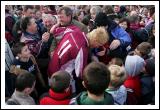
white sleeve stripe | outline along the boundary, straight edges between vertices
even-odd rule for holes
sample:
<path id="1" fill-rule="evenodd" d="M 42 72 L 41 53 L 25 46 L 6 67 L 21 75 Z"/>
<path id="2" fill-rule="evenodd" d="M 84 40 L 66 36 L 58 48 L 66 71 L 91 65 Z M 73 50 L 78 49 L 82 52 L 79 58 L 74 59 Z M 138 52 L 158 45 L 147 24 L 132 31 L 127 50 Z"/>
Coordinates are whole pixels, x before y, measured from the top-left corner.
<path id="1" fill-rule="evenodd" d="M 61 51 L 69 42 L 69 40 L 65 41 L 58 52 L 58 56 L 59 55 Z"/>
<path id="2" fill-rule="evenodd" d="M 60 58 L 67 52 L 70 47 L 71 49 L 71 44 L 68 45 L 68 46 L 64 48 L 59 57 Z"/>
<path id="3" fill-rule="evenodd" d="M 79 48 L 71 32 L 70 34 L 77 48 L 78 50 Z"/>
<path id="4" fill-rule="evenodd" d="M 83 36 L 85 39 L 87 43 L 87 44 L 89 48 L 89 43 L 87 38 L 84 32 L 83 31 Z"/>

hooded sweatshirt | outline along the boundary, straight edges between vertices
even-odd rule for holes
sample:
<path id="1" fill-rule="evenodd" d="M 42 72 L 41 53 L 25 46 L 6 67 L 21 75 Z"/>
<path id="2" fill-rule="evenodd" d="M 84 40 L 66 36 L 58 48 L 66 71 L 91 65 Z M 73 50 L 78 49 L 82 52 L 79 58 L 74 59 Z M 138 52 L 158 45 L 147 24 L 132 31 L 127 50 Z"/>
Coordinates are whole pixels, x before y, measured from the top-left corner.
<path id="1" fill-rule="evenodd" d="M 105 92 L 104 95 L 104 100 L 98 101 L 96 101 L 88 97 L 88 93 L 87 92 L 83 92 L 81 93 L 76 97 L 71 100 L 70 105 L 113 105 L 114 104 L 114 100 L 112 96 L 113 95 L 108 94 L 110 93 Z"/>

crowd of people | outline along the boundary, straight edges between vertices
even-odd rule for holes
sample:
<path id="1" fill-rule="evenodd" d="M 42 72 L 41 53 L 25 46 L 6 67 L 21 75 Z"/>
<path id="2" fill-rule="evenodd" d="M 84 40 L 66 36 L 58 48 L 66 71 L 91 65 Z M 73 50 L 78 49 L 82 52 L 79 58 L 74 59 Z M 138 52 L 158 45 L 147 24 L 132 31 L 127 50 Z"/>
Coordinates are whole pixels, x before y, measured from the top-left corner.
<path id="1" fill-rule="evenodd" d="M 7 105 L 142 105 L 155 104 L 155 6 L 151 5 L 71 5 L 64 6 L 62 5 L 6 5 L 5 8 L 5 101 Z"/>

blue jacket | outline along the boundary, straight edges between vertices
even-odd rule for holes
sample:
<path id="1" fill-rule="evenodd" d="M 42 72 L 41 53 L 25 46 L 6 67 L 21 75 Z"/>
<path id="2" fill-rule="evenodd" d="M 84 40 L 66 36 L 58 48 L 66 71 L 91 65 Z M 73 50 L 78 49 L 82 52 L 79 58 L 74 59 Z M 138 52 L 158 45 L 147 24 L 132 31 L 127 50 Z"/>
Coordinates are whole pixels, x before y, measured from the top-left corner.
<path id="1" fill-rule="evenodd" d="M 123 48 L 126 47 L 131 44 L 131 39 L 128 33 L 121 28 L 120 26 L 116 26 L 113 30 L 112 28 L 110 35 L 111 35 L 110 38 L 111 41 L 115 39 L 116 39 L 120 40 L 121 44 L 120 46 Z"/>

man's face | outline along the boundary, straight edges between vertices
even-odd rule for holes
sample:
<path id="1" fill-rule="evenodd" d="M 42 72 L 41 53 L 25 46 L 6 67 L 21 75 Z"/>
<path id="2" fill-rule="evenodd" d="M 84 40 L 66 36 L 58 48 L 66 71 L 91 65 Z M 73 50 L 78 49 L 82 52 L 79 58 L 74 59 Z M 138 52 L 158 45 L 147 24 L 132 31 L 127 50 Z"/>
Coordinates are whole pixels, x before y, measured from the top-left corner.
<path id="1" fill-rule="evenodd" d="M 21 51 L 21 57 L 24 58 L 30 58 L 31 54 L 30 50 L 29 50 L 27 45 L 23 47 Z"/>
<path id="2" fill-rule="evenodd" d="M 33 9 L 29 9 L 25 12 L 24 13 L 25 17 L 33 17 L 34 15 L 34 13 Z"/>
<path id="3" fill-rule="evenodd" d="M 66 15 L 64 10 L 62 10 L 58 15 L 60 23 L 62 26 L 65 25 L 69 24 L 71 21 L 71 15 L 68 16 Z"/>
<path id="4" fill-rule="evenodd" d="M 120 7 L 118 6 L 114 6 L 114 12 L 117 13 L 120 11 Z"/>
<path id="5" fill-rule="evenodd" d="M 96 16 L 96 11 L 94 10 L 92 10 L 90 11 L 92 20 L 95 20 Z"/>
<path id="6" fill-rule="evenodd" d="M 127 28 L 127 22 L 123 21 L 125 22 L 119 23 L 120 27 L 122 27 L 125 31 Z"/>
<path id="7" fill-rule="evenodd" d="M 56 20 L 52 20 L 51 18 L 45 18 L 44 20 L 43 18 L 43 23 L 46 28 L 48 29 L 46 30 L 50 30 L 52 27 L 56 22 Z"/>
<path id="8" fill-rule="evenodd" d="M 36 33 L 37 31 L 37 25 L 34 18 L 32 18 L 31 20 L 30 18 L 30 23 L 27 28 L 28 29 L 31 31 Z"/>

